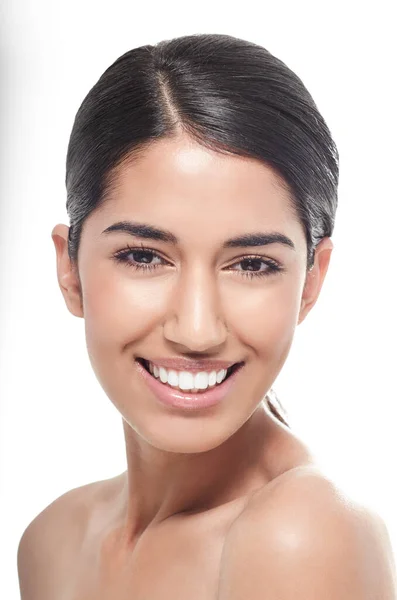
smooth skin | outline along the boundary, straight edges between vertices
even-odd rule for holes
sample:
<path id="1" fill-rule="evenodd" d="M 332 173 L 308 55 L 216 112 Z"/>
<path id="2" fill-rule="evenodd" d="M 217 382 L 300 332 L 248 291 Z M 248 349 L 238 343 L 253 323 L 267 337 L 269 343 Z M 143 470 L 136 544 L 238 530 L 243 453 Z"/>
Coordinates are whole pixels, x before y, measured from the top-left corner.
<path id="1" fill-rule="evenodd" d="M 203 148 L 182 134 L 175 138 L 157 141 L 136 161 L 122 164 L 111 199 L 88 217 L 83 229 L 77 270 L 70 262 L 67 250 L 68 226 L 58 223 L 51 232 L 56 252 L 58 283 L 70 313 L 84 319 L 89 358 L 98 380 L 123 419 L 128 469 L 119 476 L 69 491 L 44 510 L 25 531 L 19 546 L 18 563 L 22 600 L 128 600 L 315 600 L 395 600 L 394 567 L 389 537 L 381 517 L 352 501 L 319 470 L 307 445 L 273 416 L 263 399 L 286 361 L 296 326 L 303 321 L 318 299 L 334 248 L 330 238 L 324 238 L 317 247 L 313 269 L 306 273 L 306 244 L 304 232 L 288 196 L 275 172 L 257 160 L 222 154 Z M 246 361 L 227 400 L 210 410 L 188 414 L 168 408 L 158 402 L 134 368 L 134 359 L 179 356 Z M 108 226 L 121 221 L 135 221 L 170 231 L 179 243 L 137 238 L 124 232 L 102 233 Z M 294 248 L 278 243 L 247 248 L 222 248 L 225 239 L 257 231 L 282 233 L 293 241 Z M 246 277 L 244 273 L 270 270 L 265 261 L 276 262 L 282 269 L 262 277 Z M 128 262 L 117 262 L 113 255 L 131 246 Z M 156 265 L 152 270 L 134 269 L 132 265 Z M 142 254 L 142 246 L 155 255 Z"/>

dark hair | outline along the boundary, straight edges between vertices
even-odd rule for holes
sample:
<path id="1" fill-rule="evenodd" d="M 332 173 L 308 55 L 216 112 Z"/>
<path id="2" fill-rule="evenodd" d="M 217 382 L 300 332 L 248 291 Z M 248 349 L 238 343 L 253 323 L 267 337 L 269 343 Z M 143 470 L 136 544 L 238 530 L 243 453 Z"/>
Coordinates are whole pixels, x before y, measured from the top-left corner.
<path id="1" fill-rule="evenodd" d="M 299 77 L 281 61 L 260 45 L 224 34 L 193 34 L 129 50 L 108 67 L 85 97 L 76 115 L 69 142 L 66 161 L 67 210 L 70 220 L 68 248 L 71 261 L 77 268 L 79 244 L 84 223 L 89 214 L 107 200 L 117 184 L 117 175 L 122 165 L 140 155 L 153 142 L 162 138 L 177 137 L 182 131 L 198 143 L 217 152 L 255 158 L 272 167 L 303 227 L 307 244 L 307 270 L 313 266 L 315 247 L 323 237 L 332 236 L 337 205 L 337 191 L 339 175 L 339 155 L 330 132 L 313 99 Z M 275 407 L 275 416 L 286 423 Z"/>

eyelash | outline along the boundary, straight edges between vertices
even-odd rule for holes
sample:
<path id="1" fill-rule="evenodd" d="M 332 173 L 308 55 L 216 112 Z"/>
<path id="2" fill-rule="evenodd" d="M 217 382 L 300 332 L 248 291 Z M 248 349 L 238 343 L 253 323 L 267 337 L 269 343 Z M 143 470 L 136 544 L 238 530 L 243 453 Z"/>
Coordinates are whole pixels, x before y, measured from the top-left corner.
<path id="1" fill-rule="evenodd" d="M 158 253 L 151 249 L 143 247 L 132 247 L 127 245 L 125 248 L 113 254 L 114 260 L 138 271 L 151 271 L 163 265 L 148 265 L 144 266 L 138 263 L 136 264 L 130 262 L 132 261 L 127 260 L 127 256 L 132 253 L 143 253 L 151 255 L 153 257 L 157 257 L 165 261 Z M 284 269 L 280 264 L 273 260 L 254 255 L 252 256 L 247 256 L 234 264 L 239 264 L 245 261 L 257 260 L 260 261 L 268 266 L 268 270 L 259 272 L 251 271 L 239 271 L 243 276 L 252 279 L 258 277 L 269 276 L 276 273 L 284 271 Z"/>

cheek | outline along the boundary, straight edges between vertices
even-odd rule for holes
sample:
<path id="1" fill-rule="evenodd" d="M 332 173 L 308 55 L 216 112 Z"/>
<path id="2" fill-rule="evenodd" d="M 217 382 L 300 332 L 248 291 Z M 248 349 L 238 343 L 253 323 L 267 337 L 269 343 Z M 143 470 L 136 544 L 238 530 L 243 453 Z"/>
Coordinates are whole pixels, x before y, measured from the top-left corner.
<path id="1" fill-rule="evenodd" d="M 164 313 L 164 286 L 148 284 L 148 280 L 133 280 L 124 275 L 106 274 L 93 270 L 89 277 L 85 278 L 83 289 L 85 333 L 87 351 L 93 369 L 99 382 L 109 398 L 122 398 L 125 391 L 125 382 L 131 366 L 132 354 L 139 346 L 140 341 L 144 345 L 148 336 Z"/>
<path id="2" fill-rule="evenodd" d="M 88 347 L 93 351 L 107 350 L 119 353 L 126 345 L 144 338 L 164 312 L 167 294 L 164 284 L 157 280 L 133 279 L 124 274 L 114 273 L 101 274 L 98 272 L 85 279 L 85 285 L 83 289 L 85 328 Z"/>
<path id="3" fill-rule="evenodd" d="M 270 281 L 259 288 L 247 291 L 244 295 L 240 295 L 239 300 L 234 303 L 233 325 L 240 340 L 248 346 L 252 348 L 255 354 L 268 361 L 273 360 L 277 361 L 285 359 L 291 344 L 298 318 L 300 306 L 300 283 L 292 278 L 286 276 L 282 279 Z"/>

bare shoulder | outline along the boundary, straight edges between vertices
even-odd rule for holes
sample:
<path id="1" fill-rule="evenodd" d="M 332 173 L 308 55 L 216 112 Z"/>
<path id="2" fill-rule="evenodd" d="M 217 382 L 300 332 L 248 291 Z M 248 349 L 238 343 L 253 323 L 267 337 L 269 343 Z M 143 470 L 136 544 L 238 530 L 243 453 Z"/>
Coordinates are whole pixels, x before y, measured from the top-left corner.
<path id="1" fill-rule="evenodd" d="M 265 600 L 275 598 L 286 600 L 312 600 L 320 598 L 331 600 L 397 600 L 394 560 L 389 536 L 383 519 L 375 512 L 351 498 L 315 466 L 303 466 L 289 470 L 271 482 L 256 494 L 241 515 L 233 524 L 226 539 L 222 559 L 218 600 L 236 600 L 243 597 Z"/>
<path id="2" fill-rule="evenodd" d="M 39 513 L 28 525 L 24 531 L 19 542 L 17 553 L 17 563 L 21 600 L 44 600 L 58 597 L 63 574 L 70 569 L 83 539 L 93 502 L 105 482 L 100 481 L 91 483 L 69 490 L 54 500 Z"/>

